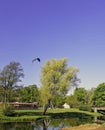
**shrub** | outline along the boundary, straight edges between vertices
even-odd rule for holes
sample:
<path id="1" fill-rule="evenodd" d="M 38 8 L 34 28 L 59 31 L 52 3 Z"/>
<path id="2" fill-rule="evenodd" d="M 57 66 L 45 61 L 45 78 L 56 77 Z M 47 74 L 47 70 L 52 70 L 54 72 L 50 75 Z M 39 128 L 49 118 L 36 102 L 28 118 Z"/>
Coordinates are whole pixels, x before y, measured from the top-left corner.
<path id="1" fill-rule="evenodd" d="M 0 115 L 2 115 L 3 106 L 4 105 L 0 104 Z"/>
<path id="2" fill-rule="evenodd" d="M 79 105 L 79 110 L 86 111 L 92 112 L 90 111 L 92 111 L 91 106 L 85 105 L 81 105 L 80 107 Z"/>
<path id="3" fill-rule="evenodd" d="M 3 109 L 3 115 L 8 116 L 13 116 L 14 114 L 14 110 L 12 106 L 10 105 L 5 105 L 5 107 Z"/>

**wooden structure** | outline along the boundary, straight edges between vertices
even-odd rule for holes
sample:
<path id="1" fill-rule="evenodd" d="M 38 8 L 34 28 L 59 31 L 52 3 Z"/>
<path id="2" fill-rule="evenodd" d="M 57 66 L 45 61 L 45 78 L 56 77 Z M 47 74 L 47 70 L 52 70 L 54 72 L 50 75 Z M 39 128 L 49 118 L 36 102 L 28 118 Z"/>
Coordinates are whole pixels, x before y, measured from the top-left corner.
<path id="1" fill-rule="evenodd" d="M 7 103 L 11 105 L 16 109 L 37 109 L 38 107 L 38 103 L 36 102 L 31 103 L 21 102 L 10 102 L 12 103 Z"/>
<path id="2" fill-rule="evenodd" d="M 96 112 L 99 110 L 104 110 L 105 112 L 105 107 L 92 107 L 92 109 L 95 113 Z"/>

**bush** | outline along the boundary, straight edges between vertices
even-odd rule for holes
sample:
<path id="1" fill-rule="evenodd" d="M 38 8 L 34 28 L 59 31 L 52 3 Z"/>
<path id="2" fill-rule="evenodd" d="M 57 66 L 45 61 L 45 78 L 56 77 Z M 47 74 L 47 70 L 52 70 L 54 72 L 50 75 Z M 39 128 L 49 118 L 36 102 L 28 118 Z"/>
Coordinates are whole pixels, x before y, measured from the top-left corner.
<path id="1" fill-rule="evenodd" d="M 2 115 L 3 107 L 2 103 L 1 105 L 0 103 L 0 115 Z"/>
<path id="2" fill-rule="evenodd" d="M 81 105 L 80 107 L 79 105 L 79 110 L 86 111 L 92 112 L 90 111 L 92 111 L 91 106 L 85 105 Z"/>
<path id="3" fill-rule="evenodd" d="M 14 114 L 14 110 L 12 106 L 10 105 L 5 105 L 5 107 L 3 109 L 3 115 L 8 116 L 13 116 Z"/>

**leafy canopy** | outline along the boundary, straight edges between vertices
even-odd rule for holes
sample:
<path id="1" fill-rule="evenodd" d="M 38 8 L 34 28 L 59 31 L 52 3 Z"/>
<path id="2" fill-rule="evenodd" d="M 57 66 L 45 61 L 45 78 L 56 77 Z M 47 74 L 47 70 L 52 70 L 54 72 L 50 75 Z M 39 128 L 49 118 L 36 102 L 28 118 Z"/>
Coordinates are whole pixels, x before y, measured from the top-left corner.
<path id="1" fill-rule="evenodd" d="M 21 78 L 23 78 L 24 77 L 23 70 L 19 62 L 13 62 L 15 61 L 11 62 L 3 68 L 3 69 L 0 74 L 0 85 L 4 87 L 5 89 L 8 88 L 12 88 L 16 87 L 17 83 L 20 82 L 21 82 Z"/>
<path id="2" fill-rule="evenodd" d="M 92 97 L 93 103 L 93 105 L 96 106 L 105 106 L 105 83 L 101 83 L 103 84 L 99 84 L 94 91 L 93 98 Z"/>
<path id="3" fill-rule="evenodd" d="M 76 75 L 78 71 L 78 68 L 72 67 L 68 67 L 67 64 L 67 58 L 63 58 L 61 59 L 54 59 L 48 60 L 42 68 L 41 78 L 41 82 L 42 84 L 41 88 L 42 98 L 44 95 L 44 99 L 46 100 L 53 97 L 53 95 L 57 95 L 62 96 L 66 95 L 69 90 L 71 86 L 75 84 L 77 80 L 78 80 Z"/>
<path id="4" fill-rule="evenodd" d="M 0 93 L 1 91 L 2 90 L 4 94 L 2 94 L 3 102 L 5 99 L 5 102 L 7 98 L 9 102 L 10 101 L 12 97 L 12 93 L 13 89 L 17 88 L 18 86 L 19 88 L 19 84 L 18 83 L 22 81 L 20 80 L 24 77 L 23 70 L 19 62 L 13 62 L 15 61 L 11 62 L 3 68 L 3 69 L 0 73 L 0 88 L 1 86 Z"/>
<path id="5" fill-rule="evenodd" d="M 86 92 L 85 88 L 76 88 L 74 92 L 75 97 L 76 96 L 78 103 L 83 104 L 87 103 L 86 102 L 86 100 L 87 90 Z"/>

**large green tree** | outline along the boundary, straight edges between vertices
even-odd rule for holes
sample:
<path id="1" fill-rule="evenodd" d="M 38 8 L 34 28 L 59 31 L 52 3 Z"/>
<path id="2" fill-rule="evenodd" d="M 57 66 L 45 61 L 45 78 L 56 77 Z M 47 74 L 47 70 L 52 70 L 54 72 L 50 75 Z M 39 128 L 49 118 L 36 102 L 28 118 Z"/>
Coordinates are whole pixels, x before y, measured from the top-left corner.
<path id="1" fill-rule="evenodd" d="M 23 87 L 21 90 L 21 95 L 18 95 L 18 98 L 20 98 L 20 101 L 25 102 L 39 102 L 40 99 L 38 87 L 35 85 L 28 85 L 30 86 Z"/>
<path id="2" fill-rule="evenodd" d="M 44 104 L 48 101 L 47 107 L 48 105 L 49 107 L 50 100 L 54 98 L 53 97 L 54 95 L 59 96 L 65 96 L 68 92 L 71 86 L 72 86 L 78 81 L 77 76 L 78 68 L 72 67 L 73 66 L 68 67 L 67 64 L 67 60 L 69 59 L 65 58 L 61 58 L 63 59 L 54 59 L 48 60 L 42 68 L 41 78 L 41 82 L 42 84 L 41 89 L 42 99 Z M 45 115 L 45 112 L 44 113 Z"/>
<path id="3" fill-rule="evenodd" d="M 74 94 L 76 97 L 79 104 L 86 104 L 86 100 L 87 92 L 85 89 L 86 88 L 76 88 L 74 92 Z"/>
<path id="4" fill-rule="evenodd" d="M 99 106 L 97 107 L 104 106 L 105 108 L 105 83 L 102 83 L 100 84 L 95 88 L 92 100 L 93 104 L 93 106 Z"/>
<path id="5" fill-rule="evenodd" d="M 23 72 L 23 68 L 21 66 L 19 62 L 11 61 L 13 62 L 11 62 L 3 68 L 3 69 L 0 73 L 0 86 L 4 89 L 5 95 L 5 101 L 7 98 L 9 102 L 10 101 L 11 95 L 12 90 L 17 87 L 18 87 L 19 84 L 17 83 L 21 82 L 21 81 L 24 76 Z"/>

